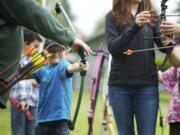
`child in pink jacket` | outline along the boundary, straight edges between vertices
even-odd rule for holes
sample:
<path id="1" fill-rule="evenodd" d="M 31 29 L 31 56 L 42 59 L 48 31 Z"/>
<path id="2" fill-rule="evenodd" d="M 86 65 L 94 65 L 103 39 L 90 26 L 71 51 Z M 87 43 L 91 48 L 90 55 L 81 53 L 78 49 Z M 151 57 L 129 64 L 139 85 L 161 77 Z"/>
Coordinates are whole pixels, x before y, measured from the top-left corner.
<path id="1" fill-rule="evenodd" d="M 170 135 L 180 135 L 180 67 L 178 68 L 172 67 L 167 70 L 163 72 L 159 71 L 159 81 L 164 84 L 165 88 L 171 95 L 171 100 L 169 106 L 169 110 L 167 118 L 167 122 L 169 123 L 170 127 Z"/>

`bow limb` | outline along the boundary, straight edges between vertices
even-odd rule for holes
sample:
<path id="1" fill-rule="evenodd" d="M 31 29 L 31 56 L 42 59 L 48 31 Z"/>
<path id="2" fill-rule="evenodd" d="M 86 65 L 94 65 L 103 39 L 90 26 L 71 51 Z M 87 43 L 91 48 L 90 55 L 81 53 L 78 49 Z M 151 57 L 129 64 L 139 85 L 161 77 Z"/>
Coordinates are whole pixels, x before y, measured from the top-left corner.
<path id="1" fill-rule="evenodd" d="M 68 16 L 65 10 L 60 2 L 56 3 L 56 5 L 55 10 L 57 14 L 58 14 L 62 13 L 64 16 L 69 26 L 69 27 L 73 34 L 75 34 L 76 33 L 74 28 L 71 22 L 71 21 Z"/>
<path id="2" fill-rule="evenodd" d="M 93 72 L 93 77 L 92 77 L 93 79 L 91 91 L 90 102 L 90 109 L 88 115 L 88 122 L 89 126 L 88 131 L 88 135 L 93 135 L 93 127 L 94 115 L 95 111 L 96 103 L 98 96 L 100 82 L 103 65 L 105 57 L 105 53 L 104 52 L 101 48 L 101 46 L 97 52 L 96 60 Z"/>

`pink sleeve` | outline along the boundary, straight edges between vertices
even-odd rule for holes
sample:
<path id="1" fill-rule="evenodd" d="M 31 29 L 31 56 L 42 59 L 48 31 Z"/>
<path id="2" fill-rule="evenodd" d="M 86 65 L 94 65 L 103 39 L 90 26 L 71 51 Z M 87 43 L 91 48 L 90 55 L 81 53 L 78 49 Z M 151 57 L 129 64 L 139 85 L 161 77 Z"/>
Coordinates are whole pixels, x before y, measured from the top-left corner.
<path id="1" fill-rule="evenodd" d="M 176 84 L 178 80 L 177 79 L 177 69 L 173 67 L 171 68 L 170 68 L 162 73 L 162 75 L 163 83 L 167 91 L 171 93 L 173 92 L 173 89 Z"/>

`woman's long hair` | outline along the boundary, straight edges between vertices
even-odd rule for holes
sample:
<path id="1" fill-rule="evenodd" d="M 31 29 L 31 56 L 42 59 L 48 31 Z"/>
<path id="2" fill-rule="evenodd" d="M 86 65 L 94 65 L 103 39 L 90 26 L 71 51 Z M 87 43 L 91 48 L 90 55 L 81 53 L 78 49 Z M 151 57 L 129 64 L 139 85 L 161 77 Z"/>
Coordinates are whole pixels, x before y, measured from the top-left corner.
<path id="1" fill-rule="evenodd" d="M 118 26 L 127 25 L 131 23 L 132 21 L 131 10 L 131 6 L 132 0 L 113 0 L 112 14 L 115 19 Z M 148 11 L 153 11 L 152 6 L 150 0 L 142 0 L 142 1 L 139 5 L 138 10 L 141 11 L 147 10 Z"/>

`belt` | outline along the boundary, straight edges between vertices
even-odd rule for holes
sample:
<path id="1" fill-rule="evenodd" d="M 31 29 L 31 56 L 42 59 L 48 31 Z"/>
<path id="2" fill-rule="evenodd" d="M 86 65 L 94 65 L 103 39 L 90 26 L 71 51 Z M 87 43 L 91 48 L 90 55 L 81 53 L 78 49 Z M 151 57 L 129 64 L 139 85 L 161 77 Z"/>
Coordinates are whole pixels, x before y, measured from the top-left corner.
<path id="1" fill-rule="evenodd" d="M 59 120 L 55 121 L 51 121 L 38 123 L 38 125 L 43 126 L 50 126 L 61 125 L 69 123 L 68 122 L 68 120 Z"/>

